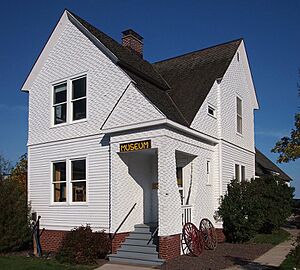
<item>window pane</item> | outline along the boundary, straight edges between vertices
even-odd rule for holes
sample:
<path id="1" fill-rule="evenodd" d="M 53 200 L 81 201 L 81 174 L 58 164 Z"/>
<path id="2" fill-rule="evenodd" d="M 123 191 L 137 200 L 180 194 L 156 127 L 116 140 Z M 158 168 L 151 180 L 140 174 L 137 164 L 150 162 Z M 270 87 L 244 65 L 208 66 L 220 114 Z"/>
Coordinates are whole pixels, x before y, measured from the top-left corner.
<path id="1" fill-rule="evenodd" d="M 242 115 L 242 100 L 241 99 L 237 97 L 237 115 L 238 113 L 241 117 Z"/>
<path id="2" fill-rule="evenodd" d="M 73 88 L 72 95 L 72 99 L 75 99 L 86 96 L 86 77 L 72 81 Z"/>
<path id="3" fill-rule="evenodd" d="M 208 113 L 213 116 L 214 116 L 215 112 L 214 108 L 213 108 L 209 106 L 208 109 Z"/>
<path id="4" fill-rule="evenodd" d="M 245 181 L 245 166 L 241 166 L 241 180 L 244 181 Z"/>
<path id="5" fill-rule="evenodd" d="M 54 87 L 54 104 L 63 103 L 61 102 L 66 102 L 67 98 L 67 83 L 65 83 L 55 86 Z"/>
<path id="6" fill-rule="evenodd" d="M 242 133 L 242 119 L 238 114 L 237 119 L 237 132 Z"/>
<path id="7" fill-rule="evenodd" d="M 53 180 L 54 182 L 61 181 L 66 181 L 66 162 L 58 162 L 53 164 Z"/>
<path id="8" fill-rule="evenodd" d="M 74 101 L 73 104 L 73 120 L 77 120 L 86 118 L 86 99 L 80 99 L 82 100 Z"/>
<path id="9" fill-rule="evenodd" d="M 207 174 L 211 173 L 210 172 L 210 161 L 207 161 L 207 169 L 206 167 L 207 171 Z"/>
<path id="10" fill-rule="evenodd" d="M 178 187 L 183 187 L 182 171 L 182 169 L 183 168 L 180 167 L 176 168 L 177 182 Z"/>
<path id="11" fill-rule="evenodd" d="M 65 123 L 66 121 L 66 115 L 67 105 L 66 103 L 64 104 L 58 105 L 54 107 L 54 124 L 58 124 Z"/>
<path id="12" fill-rule="evenodd" d="M 65 182 L 63 183 L 55 183 L 53 184 L 54 190 L 54 202 L 66 202 L 66 184 Z"/>
<path id="13" fill-rule="evenodd" d="M 85 180 L 86 178 L 86 161 L 84 160 L 75 160 L 77 161 L 72 161 L 72 180 Z"/>
<path id="14" fill-rule="evenodd" d="M 235 179 L 239 181 L 240 179 L 240 174 L 239 165 L 237 164 L 235 164 Z"/>
<path id="15" fill-rule="evenodd" d="M 72 185 L 72 189 L 73 193 L 72 198 L 73 198 L 73 202 L 82 202 L 86 201 L 86 182 L 84 181 L 82 182 L 73 182 Z"/>

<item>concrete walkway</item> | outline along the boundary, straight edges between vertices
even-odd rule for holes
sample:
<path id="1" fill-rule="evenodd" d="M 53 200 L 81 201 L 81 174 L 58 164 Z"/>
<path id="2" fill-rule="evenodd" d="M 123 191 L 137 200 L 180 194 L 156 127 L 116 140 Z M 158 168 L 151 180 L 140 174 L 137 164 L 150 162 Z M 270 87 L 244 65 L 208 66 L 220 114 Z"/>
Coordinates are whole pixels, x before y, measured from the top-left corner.
<path id="1" fill-rule="evenodd" d="M 285 229 L 293 236 L 288 240 L 283 242 L 271 249 L 267 252 L 250 263 L 244 266 L 237 266 L 226 269 L 237 270 L 254 270 L 273 269 L 280 266 L 280 265 L 284 260 L 288 254 L 294 247 L 295 240 L 298 235 L 300 231 L 300 230 L 294 229 Z"/>

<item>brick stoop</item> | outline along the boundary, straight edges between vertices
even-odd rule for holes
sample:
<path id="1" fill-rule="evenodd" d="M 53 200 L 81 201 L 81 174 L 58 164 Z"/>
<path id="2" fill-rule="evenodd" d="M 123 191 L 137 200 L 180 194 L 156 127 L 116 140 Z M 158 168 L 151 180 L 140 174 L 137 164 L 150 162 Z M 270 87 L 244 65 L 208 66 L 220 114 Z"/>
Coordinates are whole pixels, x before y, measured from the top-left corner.
<path id="1" fill-rule="evenodd" d="M 181 247 L 180 234 L 176 234 L 176 235 L 167 236 L 163 236 L 159 237 L 159 256 L 161 259 L 168 260 L 175 258 L 181 255 L 181 251 L 180 249 Z"/>
<path id="2" fill-rule="evenodd" d="M 224 243 L 226 239 L 222 228 L 216 228 L 216 231 L 218 243 Z"/>
<path id="3" fill-rule="evenodd" d="M 61 246 L 63 239 L 68 232 L 68 231 L 49 230 L 45 230 L 42 234 L 40 238 L 42 249 L 43 251 L 50 252 L 57 252 Z"/>

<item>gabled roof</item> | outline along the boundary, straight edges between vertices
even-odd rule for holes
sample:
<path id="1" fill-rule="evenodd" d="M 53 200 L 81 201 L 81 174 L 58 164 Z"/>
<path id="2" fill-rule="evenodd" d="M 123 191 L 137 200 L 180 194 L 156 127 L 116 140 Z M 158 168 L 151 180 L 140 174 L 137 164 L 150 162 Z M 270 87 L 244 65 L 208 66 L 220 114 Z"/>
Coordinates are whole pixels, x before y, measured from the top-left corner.
<path id="1" fill-rule="evenodd" d="M 171 97 L 175 102 L 189 124 L 191 124 L 194 118 L 216 80 L 223 77 L 242 40 L 242 39 L 236 40 L 183 55 L 154 63 L 154 66 L 169 84 L 171 88 L 168 92 Z"/>
<path id="2" fill-rule="evenodd" d="M 261 152 L 256 148 L 255 147 L 256 152 L 255 159 L 255 172 L 257 176 L 260 176 L 277 174 L 279 178 L 280 178 L 285 181 L 291 181 L 292 179 L 284 172 L 269 159 Z"/>

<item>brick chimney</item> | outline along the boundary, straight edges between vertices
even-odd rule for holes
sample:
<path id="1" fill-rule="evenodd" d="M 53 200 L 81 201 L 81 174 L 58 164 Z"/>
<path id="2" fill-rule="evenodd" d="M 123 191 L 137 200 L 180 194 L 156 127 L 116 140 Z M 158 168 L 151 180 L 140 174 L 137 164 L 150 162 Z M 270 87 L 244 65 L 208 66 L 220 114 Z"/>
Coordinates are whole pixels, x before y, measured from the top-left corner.
<path id="1" fill-rule="evenodd" d="M 131 29 L 129 29 L 122 32 L 123 35 L 122 40 L 122 45 L 130 49 L 135 53 L 142 58 L 143 58 L 143 37 L 141 36 L 133 30 Z"/>

